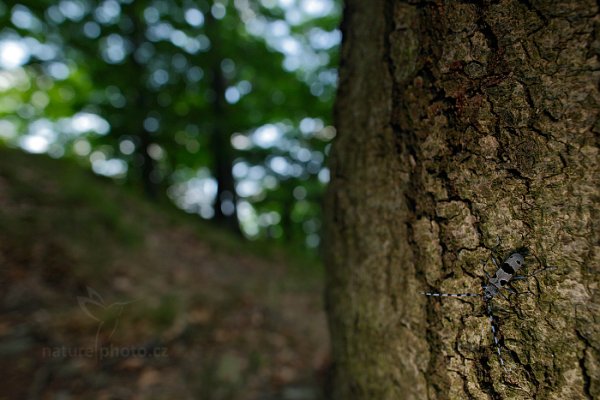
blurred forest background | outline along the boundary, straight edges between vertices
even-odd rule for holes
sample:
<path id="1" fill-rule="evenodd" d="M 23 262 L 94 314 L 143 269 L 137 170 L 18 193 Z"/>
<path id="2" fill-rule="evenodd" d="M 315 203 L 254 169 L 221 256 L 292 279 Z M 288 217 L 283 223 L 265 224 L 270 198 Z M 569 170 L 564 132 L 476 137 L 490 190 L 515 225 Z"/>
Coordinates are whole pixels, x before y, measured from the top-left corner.
<path id="1" fill-rule="evenodd" d="M 322 399 L 329 368 L 329 341 L 322 297 L 323 281 L 318 254 L 321 226 L 321 197 L 330 176 L 325 162 L 335 132 L 330 115 L 336 86 L 341 3 L 333 0 L 29 0 L 16 2 L 0 1 L 0 354 L 0 367 L 5 373 L 0 399 Z M 129 349 L 167 350 L 157 356 L 134 357 Z M 115 355 L 99 359 L 101 349 L 118 349 Z"/>
<path id="2" fill-rule="evenodd" d="M 331 111 L 336 81 L 337 50 L 341 37 L 338 27 L 341 5 L 335 0 L 192 0 L 135 1 L 131 0 L 32 0 L 16 2 L 0 2 L 2 29 L 0 33 L 0 142 L 29 152 L 76 159 L 97 173 L 141 190 L 151 199 L 167 198 L 184 210 L 242 233 L 247 238 L 286 242 L 297 248 L 317 249 L 319 242 L 321 193 L 330 176 L 324 162 L 335 131 L 331 124 Z"/>

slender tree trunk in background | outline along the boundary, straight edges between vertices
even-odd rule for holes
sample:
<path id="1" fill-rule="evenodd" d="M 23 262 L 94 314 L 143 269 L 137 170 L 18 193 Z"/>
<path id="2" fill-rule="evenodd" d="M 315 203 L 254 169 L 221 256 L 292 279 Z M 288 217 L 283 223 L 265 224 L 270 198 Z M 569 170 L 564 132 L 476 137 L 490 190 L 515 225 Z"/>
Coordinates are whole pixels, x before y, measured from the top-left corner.
<path id="1" fill-rule="evenodd" d="M 151 133 L 145 128 L 144 123 L 149 108 L 147 99 L 157 94 L 148 92 L 145 81 L 146 77 L 145 68 L 135 59 L 135 51 L 131 51 L 130 61 L 136 74 L 134 75 L 137 80 L 136 85 L 137 91 L 135 99 L 135 109 L 132 110 L 131 117 L 131 134 L 139 139 L 139 143 L 136 147 L 136 152 L 141 163 L 138 173 L 141 180 L 146 197 L 152 200 L 156 200 L 158 196 L 158 188 L 157 177 L 155 176 L 156 162 L 150 155 L 149 151 L 149 147 L 152 143 Z M 132 22 L 133 26 L 132 36 L 134 39 L 133 48 L 138 50 L 144 41 L 144 31 L 142 22 L 139 19 L 140 12 L 135 9 L 136 4 L 132 4 L 124 7 L 124 10 Z"/>
<path id="2" fill-rule="evenodd" d="M 235 188 L 235 183 L 233 175 L 233 158 L 230 137 L 231 133 L 227 129 L 227 114 L 225 110 L 225 79 L 221 70 L 220 63 L 217 62 L 213 68 L 212 87 L 215 97 L 213 105 L 214 117 L 218 122 L 214 125 L 212 135 L 212 151 L 214 158 L 214 171 L 217 182 L 217 193 L 215 203 L 215 221 L 225 226 L 233 232 L 240 233 L 239 223 L 237 216 L 237 196 Z"/>
<path id="3" fill-rule="evenodd" d="M 230 139 L 232 132 L 229 131 L 229 118 L 225 96 L 227 83 L 221 65 L 223 58 L 220 46 L 218 23 L 209 12 L 206 18 L 206 26 L 211 42 L 211 51 L 210 55 L 212 59 L 211 78 L 211 87 L 214 96 L 213 103 L 213 117 L 216 122 L 212 127 L 211 138 L 212 153 L 214 158 L 213 173 L 217 182 L 217 192 L 215 200 L 215 210 L 214 221 L 220 225 L 227 227 L 230 231 L 241 234 L 237 213 L 237 193 L 235 189 L 235 181 L 233 175 L 233 163 L 234 159 Z"/>
<path id="4" fill-rule="evenodd" d="M 284 239 L 287 243 L 291 243 L 295 240 L 294 224 L 292 216 L 294 205 L 293 201 L 290 197 L 286 197 L 281 200 L 281 205 L 282 209 L 281 216 L 281 221 L 280 223 L 283 231 L 283 235 Z M 289 190 L 293 192 L 293 189 Z"/>
<path id="5" fill-rule="evenodd" d="M 600 289 L 597 282 L 600 263 L 598 76 L 598 5 L 592 1 L 555 1 L 443 2 L 419 2 L 346 0 L 339 94 L 336 109 L 338 133 L 330 161 L 332 179 L 326 202 L 327 300 L 334 356 L 333 399 L 575 399 L 600 398 Z M 534 293 L 493 302 L 507 311 L 498 314 L 504 357 L 511 372 L 504 373 L 496 356 L 482 300 L 433 299 L 420 295 L 419 291 L 478 292 L 485 273 L 480 262 L 489 260 L 492 249 L 502 256 L 521 246 L 529 248 L 526 273 L 551 265 L 558 268 L 514 284 L 518 289 Z"/>
<path id="6" fill-rule="evenodd" d="M 154 175 L 156 164 L 155 160 L 150 155 L 148 150 L 151 143 L 150 133 L 143 128 L 143 119 L 141 122 L 142 126 L 139 128 L 141 132 L 138 136 L 140 139 L 140 144 L 137 149 L 139 155 L 142 161 L 141 168 L 141 177 L 145 194 L 149 199 L 156 200 L 158 195 L 158 186 L 156 182 L 156 178 Z"/>

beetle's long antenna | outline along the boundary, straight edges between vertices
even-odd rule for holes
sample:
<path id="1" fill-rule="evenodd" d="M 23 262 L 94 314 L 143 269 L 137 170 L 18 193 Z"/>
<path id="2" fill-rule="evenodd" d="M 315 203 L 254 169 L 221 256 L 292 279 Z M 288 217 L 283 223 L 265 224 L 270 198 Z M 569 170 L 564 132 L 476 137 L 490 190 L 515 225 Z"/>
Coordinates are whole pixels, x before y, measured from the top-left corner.
<path id="1" fill-rule="evenodd" d="M 444 293 L 424 292 L 419 293 L 427 296 L 442 297 L 481 297 L 481 294 L 469 293 L 460 293 L 458 294 Z"/>
<path id="2" fill-rule="evenodd" d="M 494 342 L 497 352 L 500 363 L 505 372 L 508 372 L 505 366 L 504 361 L 501 354 L 501 350 L 497 334 L 498 330 L 492 311 L 491 304 L 488 300 L 486 303 L 486 309 L 488 316 L 492 332 Z"/>

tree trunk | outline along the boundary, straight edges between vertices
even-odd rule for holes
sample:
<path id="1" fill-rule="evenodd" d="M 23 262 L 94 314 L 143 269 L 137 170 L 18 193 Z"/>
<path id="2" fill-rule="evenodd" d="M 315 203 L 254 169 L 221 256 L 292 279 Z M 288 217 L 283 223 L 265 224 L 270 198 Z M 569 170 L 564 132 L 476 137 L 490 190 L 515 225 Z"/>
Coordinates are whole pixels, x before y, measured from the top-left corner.
<path id="1" fill-rule="evenodd" d="M 214 208 L 215 212 L 213 221 L 234 233 L 241 235 L 241 231 L 237 214 L 237 203 L 238 199 L 233 172 L 234 155 L 230 140 L 232 134 L 229 120 L 232 116 L 225 99 L 227 84 L 221 65 L 224 58 L 221 47 L 219 24 L 212 15 L 208 12 L 206 23 L 207 31 L 211 40 L 212 49 L 210 54 L 211 68 L 210 86 L 213 92 L 212 113 L 215 121 L 212 126 L 211 137 L 211 148 L 214 160 L 213 167 L 213 173 L 217 183 L 217 190 Z"/>
<path id="2" fill-rule="evenodd" d="M 600 261 L 598 77 L 598 5 L 592 1 L 549 1 L 449 2 L 418 2 L 346 0 L 339 90 L 336 112 L 338 134 L 330 160 L 332 179 L 327 197 L 326 261 L 328 270 L 327 300 L 334 358 L 333 399 L 575 399 L 600 398 L 600 290 L 597 285 Z M 495 311 L 507 372 L 500 366 L 482 299 L 429 298 L 418 293 L 426 290 L 450 293 L 478 292 L 485 278 L 483 260 L 490 274 L 496 269 L 489 261 L 491 253 L 503 258 L 520 246 L 529 249 L 524 273 L 532 273 L 549 265 L 557 268 L 515 283 L 516 289 L 533 294 L 511 296 L 510 303 L 499 296 L 492 303 L 506 311 Z"/>
<path id="3" fill-rule="evenodd" d="M 133 103 L 136 107 L 131 109 L 128 126 L 132 129 L 127 133 L 139 139 L 139 143 L 135 150 L 140 161 L 138 174 L 142 184 L 146 197 L 151 200 L 158 200 L 159 190 L 158 177 L 156 176 L 157 164 L 155 160 L 150 156 L 149 149 L 152 143 L 152 133 L 145 128 L 144 123 L 150 107 L 148 99 L 156 94 L 150 93 L 146 87 L 146 80 L 145 66 L 136 60 L 135 55 L 135 51 L 132 51 L 129 61 L 136 80 L 133 82 L 135 93 L 135 99 Z M 144 25 L 140 19 L 141 11 L 138 3 L 124 6 L 124 14 L 128 16 L 132 23 L 132 29 L 131 36 L 133 39 L 133 46 L 135 50 L 139 49 L 145 40 Z M 137 165 L 134 162 L 130 167 Z"/>
<path id="4" fill-rule="evenodd" d="M 231 134 L 227 129 L 227 116 L 225 101 L 225 78 L 221 70 L 220 63 L 216 62 L 212 70 L 212 88 L 214 92 L 215 99 L 213 105 L 213 116 L 217 122 L 213 125 L 211 145 L 214 159 L 214 165 L 213 169 L 217 183 L 217 193 L 215 199 L 215 212 L 214 221 L 235 233 L 241 234 L 239 223 L 237 216 L 237 202 L 238 198 L 235 188 L 235 182 L 233 174 L 233 156 L 230 141 Z"/>

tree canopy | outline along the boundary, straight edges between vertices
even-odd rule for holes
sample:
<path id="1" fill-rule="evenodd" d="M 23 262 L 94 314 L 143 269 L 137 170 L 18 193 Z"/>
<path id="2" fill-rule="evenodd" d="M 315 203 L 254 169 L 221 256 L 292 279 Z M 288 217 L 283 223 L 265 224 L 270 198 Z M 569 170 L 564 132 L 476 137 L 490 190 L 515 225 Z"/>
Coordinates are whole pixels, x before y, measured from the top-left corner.
<path id="1" fill-rule="evenodd" d="M 335 130 L 331 125 L 330 111 L 337 77 L 337 50 L 341 34 L 337 29 L 340 5 L 333 1 L 300 0 L 222 1 L 42 0 L 0 2 L 0 17 L 3 28 L 0 32 L 0 142 L 32 152 L 76 158 L 99 173 L 142 189 L 151 199 L 167 195 L 177 206 L 206 219 L 216 219 L 252 238 L 272 238 L 316 248 L 319 242 L 321 193 L 329 178 L 324 162 Z"/>

